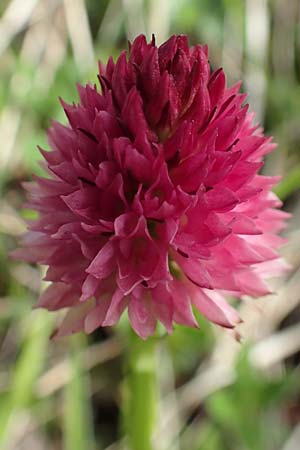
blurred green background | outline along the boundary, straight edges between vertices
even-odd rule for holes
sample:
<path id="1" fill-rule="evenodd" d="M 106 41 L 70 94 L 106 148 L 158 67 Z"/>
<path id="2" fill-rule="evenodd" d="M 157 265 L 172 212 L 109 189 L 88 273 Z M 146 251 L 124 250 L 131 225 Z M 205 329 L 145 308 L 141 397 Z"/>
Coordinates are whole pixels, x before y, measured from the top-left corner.
<path id="1" fill-rule="evenodd" d="M 277 294 L 256 300 L 246 299 L 238 306 L 245 323 L 238 329 L 242 340 L 238 343 L 232 334 L 211 326 L 200 318 L 201 328 L 196 331 L 177 326 L 174 334 L 161 342 L 158 355 L 160 400 L 158 425 L 155 435 L 155 450 L 300 450 L 300 234 L 299 230 L 300 144 L 300 1 L 294 0 L 4 0 L 0 4 L 0 299 L 0 448 L 4 450 L 122 450 L 126 448 L 120 417 L 120 407 L 124 393 L 122 382 L 125 322 L 114 329 L 102 329 L 87 337 L 80 335 L 57 342 L 50 341 L 49 337 L 59 317 L 45 311 L 31 310 L 41 289 L 41 268 L 10 261 L 6 253 L 16 246 L 17 238 L 25 229 L 24 219 L 31 213 L 20 209 L 25 197 L 20 182 L 30 179 L 31 173 L 39 171 L 37 144 L 47 147 L 45 132 L 52 117 L 65 122 L 57 97 L 61 96 L 67 101 L 77 100 L 75 82 L 96 81 L 97 59 L 106 60 L 109 54 L 118 55 L 130 39 L 143 31 L 149 38 L 154 32 L 160 44 L 172 33 L 188 33 L 190 43 L 208 43 L 212 68 L 224 67 L 230 84 L 242 78 L 256 117 L 279 144 L 279 149 L 266 160 L 265 174 L 283 174 L 283 180 L 276 189 L 286 209 L 294 214 L 285 233 L 290 242 L 282 251 L 293 268 L 285 279 L 273 281 Z"/>

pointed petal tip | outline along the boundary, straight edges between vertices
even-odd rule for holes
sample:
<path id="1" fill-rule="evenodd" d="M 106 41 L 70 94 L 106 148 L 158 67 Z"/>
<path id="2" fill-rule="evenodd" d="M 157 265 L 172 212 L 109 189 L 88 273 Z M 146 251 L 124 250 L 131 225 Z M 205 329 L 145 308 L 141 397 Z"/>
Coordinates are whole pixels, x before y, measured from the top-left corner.
<path id="1" fill-rule="evenodd" d="M 52 332 L 49 337 L 50 340 L 53 341 L 57 340 L 59 337 L 59 328 L 55 328 Z"/>

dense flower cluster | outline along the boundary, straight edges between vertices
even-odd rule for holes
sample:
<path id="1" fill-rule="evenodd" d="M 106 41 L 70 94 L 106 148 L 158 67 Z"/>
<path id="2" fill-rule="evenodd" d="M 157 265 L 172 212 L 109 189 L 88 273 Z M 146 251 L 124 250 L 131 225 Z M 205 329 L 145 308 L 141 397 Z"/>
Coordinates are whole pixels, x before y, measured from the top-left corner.
<path id="1" fill-rule="evenodd" d="M 38 305 L 49 310 L 69 309 L 56 334 L 62 335 L 81 330 L 90 333 L 98 327 L 116 324 L 126 308 L 133 329 L 144 339 L 153 334 L 158 320 L 171 332 L 174 323 L 197 326 L 192 310 L 192 304 L 209 320 L 225 327 L 233 327 L 240 321 L 237 312 L 225 302 L 223 294 L 260 296 L 269 292 L 263 278 L 279 273 L 284 265 L 278 257 L 276 250 L 283 242 L 276 234 L 282 229 L 286 214 L 276 209 L 281 204 L 270 189 L 278 178 L 258 175 L 264 156 L 275 147 L 270 138 L 264 137 L 260 128 L 252 125 L 252 115 L 243 104 L 246 95 L 239 93 L 240 84 L 227 88 L 223 69 L 211 73 L 206 48 L 200 45 L 189 47 L 186 36 L 173 36 L 158 48 L 153 40 L 148 44 L 144 36 L 139 36 L 115 63 L 111 57 L 106 65 L 99 64 L 100 93 L 95 86 L 79 87 L 80 105 L 62 103 L 69 122 L 68 127 L 54 122 L 49 132 L 50 153 L 41 149 L 50 178 L 37 177 L 26 186 L 31 195 L 28 207 L 39 212 L 39 218 L 30 224 L 21 249 L 16 252 L 17 257 L 49 266 L 45 279 L 53 283 L 41 295 Z"/>

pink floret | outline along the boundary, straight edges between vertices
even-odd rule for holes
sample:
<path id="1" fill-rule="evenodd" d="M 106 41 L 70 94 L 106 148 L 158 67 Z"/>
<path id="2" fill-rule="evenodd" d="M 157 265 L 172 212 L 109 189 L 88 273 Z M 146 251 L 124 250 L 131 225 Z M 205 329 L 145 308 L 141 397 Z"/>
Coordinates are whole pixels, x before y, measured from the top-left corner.
<path id="1" fill-rule="evenodd" d="M 159 320 L 170 333 L 174 323 L 197 327 L 192 305 L 210 321 L 228 328 L 235 327 L 240 321 L 238 314 L 225 300 L 226 292 L 239 298 L 243 295 L 260 296 L 270 292 L 264 278 L 281 272 L 286 267 L 276 252 L 284 240 L 276 235 L 283 227 L 288 214 L 276 209 L 282 204 L 270 190 L 279 178 L 259 175 L 264 156 L 276 147 L 253 122 L 239 84 L 227 89 L 224 70 L 210 71 L 206 46 L 189 47 L 186 36 L 173 36 L 159 47 L 139 35 L 115 63 L 111 57 L 106 66 L 99 63 L 101 94 L 94 85 L 78 86 L 80 103 L 71 105 L 61 102 L 69 122 L 66 127 L 54 121 L 49 131 L 50 152 L 40 149 L 47 166 L 48 178 L 35 177 L 34 182 L 25 184 L 30 198 L 27 206 L 39 212 L 39 218 L 31 224 L 20 249 L 14 255 L 27 261 L 47 265 L 46 280 L 52 282 L 39 299 L 38 306 L 51 310 L 68 309 L 65 317 L 56 334 L 60 336 L 82 330 L 89 333 L 102 326 L 111 326 L 117 323 L 123 311 L 127 310 L 131 325 L 138 335 L 144 339 L 153 334 Z"/>

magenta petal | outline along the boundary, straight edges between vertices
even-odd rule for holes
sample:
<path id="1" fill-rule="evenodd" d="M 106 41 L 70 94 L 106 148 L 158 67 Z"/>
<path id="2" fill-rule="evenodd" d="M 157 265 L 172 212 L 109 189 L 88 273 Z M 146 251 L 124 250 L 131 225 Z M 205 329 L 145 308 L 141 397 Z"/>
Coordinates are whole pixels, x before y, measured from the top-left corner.
<path id="1" fill-rule="evenodd" d="M 227 328 L 232 328 L 237 325 L 241 321 L 239 316 L 235 309 L 230 306 L 225 300 L 223 296 L 215 291 L 211 291 L 202 289 L 194 289 L 193 296 L 192 300 L 197 309 L 209 320 L 217 324 Z"/>
<path id="2" fill-rule="evenodd" d="M 187 258 L 184 256 L 178 255 L 176 258 L 179 265 L 184 273 L 188 279 L 198 286 L 208 288 L 212 287 L 212 282 L 211 277 L 203 264 L 202 265 L 196 260 L 191 258 Z"/>
<path id="3" fill-rule="evenodd" d="M 258 228 L 255 220 L 245 215 L 241 214 L 237 214 L 232 220 L 231 224 L 232 231 L 236 234 L 247 235 L 258 234 L 262 234 L 262 231 Z"/>
<path id="4" fill-rule="evenodd" d="M 124 295 L 127 295 L 131 293 L 135 287 L 139 285 L 142 281 L 142 280 L 136 272 L 133 272 L 124 277 L 119 277 L 117 280 L 117 284 L 119 288 L 120 288 Z"/>
<path id="5" fill-rule="evenodd" d="M 84 320 L 84 331 L 87 333 L 91 333 L 100 326 L 103 325 L 103 322 L 110 304 L 110 299 L 109 297 L 104 299 L 100 299 L 97 303 L 96 307 L 89 311 Z"/>
<path id="6" fill-rule="evenodd" d="M 191 300 L 188 292 L 185 286 L 180 282 L 176 280 L 172 280 L 174 281 L 170 285 L 170 291 L 173 298 L 174 316 L 174 321 L 180 324 L 187 326 L 194 327 L 198 327 L 198 325 L 191 308 Z"/>
<path id="7" fill-rule="evenodd" d="M 144 220 L 141 218 L 132 213 L 127 213 L 122 215 L 121 215 L 116 219 L 114 223 L 115 231 L 116 235 L 120 237 L 125 237 L 129 238 L 135 234 L 142 225 L 143 227 Z"/>
<path id="8" fill-rule="evenodd" d="M 104 320 L 102 324 L 104 326 L 110 326 L 114 325 L 119 321 L 120 317 L 122 314 L 128 303 L 128 300 L 125 296 L 124 298 L 124 294 L 121 290 L 117 289 L 113 295 L 111 299 L 109 307 L 106 313 L 105 319 Z"/>
<path id="9" fill-rule="evenodd" d="M 94 189 L 88 186 L 86 188 L 78 190 L 66 196 L 62 196 L 63 200 L 73 213 L 79 216 L 85 217 L 85 218 L 97 216 L 96 205 L 94 204 L 95 198 L 96 193 Z"/>
<path id="10" fill-rule="evenodd" d="M 150 163 L 145 156 L 141 154 L 133 147 L 127 149 L 125 155 L 124 163 L 124 167 L 130 171 L 137 181 L 141 181 L 145 180 L 148 181 L 151 177 L 151 167 Z"/>
<path id="11" fill-rule="evenodd" d="M 277 258 L 270 261 L 265 261 L 256 265 L 255 267 L 255 271 L 259 277 L 272 277 L 278 275 L 280 275 L 292 269 L 291 265 L 286 262 L 281 258 Z"/>
<path id="12" fill-rule="evenodd" d="M 99 284 L 99 280 L 93 276 L 92 275 L 88 275 L 85 280 L 82 286 L 82 293 L 80 299 L 80 301 L 85 301 L 93 297 L 95 294 L 97 290 L 97 288 Z"/>
<path id="13" fill-rule="evenodd" d="M 97 186 L 102 189 L 104 189 L 108 186 L 109 186 L 114 176 L 115 177 L 117 173 L 117 168 L 116 164 L 111 161 L 105 161 L 99 164 L 98 173 L 95 181 Z"/>
<path id="14" fill-rule="evenodd" d="M 77 295 L 76 291 L 72 290 L 69 286 L 63 283 L 54 283 L 48 287 L 45 291 L 43 291 L 39 298 L 38 302 L 37 307 L 44 308 L 52 311 L 71 306 L 77 302 Z"/>
<path id="15" fill-rule="evenodd" d="M 170 60 L 172 60 L 175 55 L 176 49 L 177 51 L 177 40 L 176 36 L 171 36 L 167 41 L 160 46 L 158 50 L 159 58 L 160 69 L 162 73 L 165 69 Z"/>
<path id="16" fill-rule="evenodd" d="M 151 303 L 149 299 L 142 296 L 138 299 L 136 296 L 132 295 L 128 305 L 128 313 L 129 319 L 133 328 L 139 336 L 143 339 L 145 339 L 150 336 L 153 335 L 156 327 L 156 320 L 153 315 L 151 311 Z"/>
<path id="17" fill-rule="evenodd" d="M 205 194 L 205 199 L 207 203 L 209 209 L 213 210 L 217 212 L 224 212 L 229 211 L 235 207 L 238 203 L 238 199 L 230 189 L 223 187 L 216 187 Z"/>
<path id="18" fill-rule="evenodd" d="M 142 99 L 136 87 L 132 87 L 127 96 L 122 109 L 122 116 L 126 122 L 127 125 L 130 131 L 133 135 L 137 134 L 141 129 L 146 133 L 148 132 L 148 128 L 142 108 Z"/>
<path id="19" fill-rule="evenodd" d="M 70 335 L 76 333 L 80 331 L 84 331 L 84 324 L 86 315 L 92 310 L 94 306 L 94 302 L 85 302 L 74 306 L 70 309 L 68 311 L 59 327 L 56 331 L 52 336 L 54 338 L 58 338 Z"/>
<path id="20" fill-rule="evenodd" d="M 240 291 L 244 293 L 255 297 L 259 296 L 263 296 L 271 293 L 270 289 L 260 276 L 253 271 L 248 270 L 247 272 L 242 273 L 237 277 L 237 281 Z"/>
<path id="21" fill-rule="evenodd" d="M 156 287 L 152 289 L 152 306 L 153 312 L 155 316 L 165 327 L 170 334 L 173 330 L 172 322 L 173 324 L 173 314 L 174 310 L 172 296 L 169 290 L 165 285 L 160 283 Z"/>
<path id="22" fill-rule="evenodd" d="M 90 274 L 99 279 L 105 278 L 109 276 L 113 271 L 116 265 L 114 247 L 113 243 L 109 240 L 102 248 L 93 260 L 92 262 L 86 270 Z"/>
<path id="23" fill-rule="evenodd" d="M 224 71 L 221 69 L 219 69 L 213 73 L 209 81 L 208 87 L 210 96 L 210 99 L 212 107 L 219 103 L 222 98 L 223 97 L 226 85 L 226 81 Z"/>

